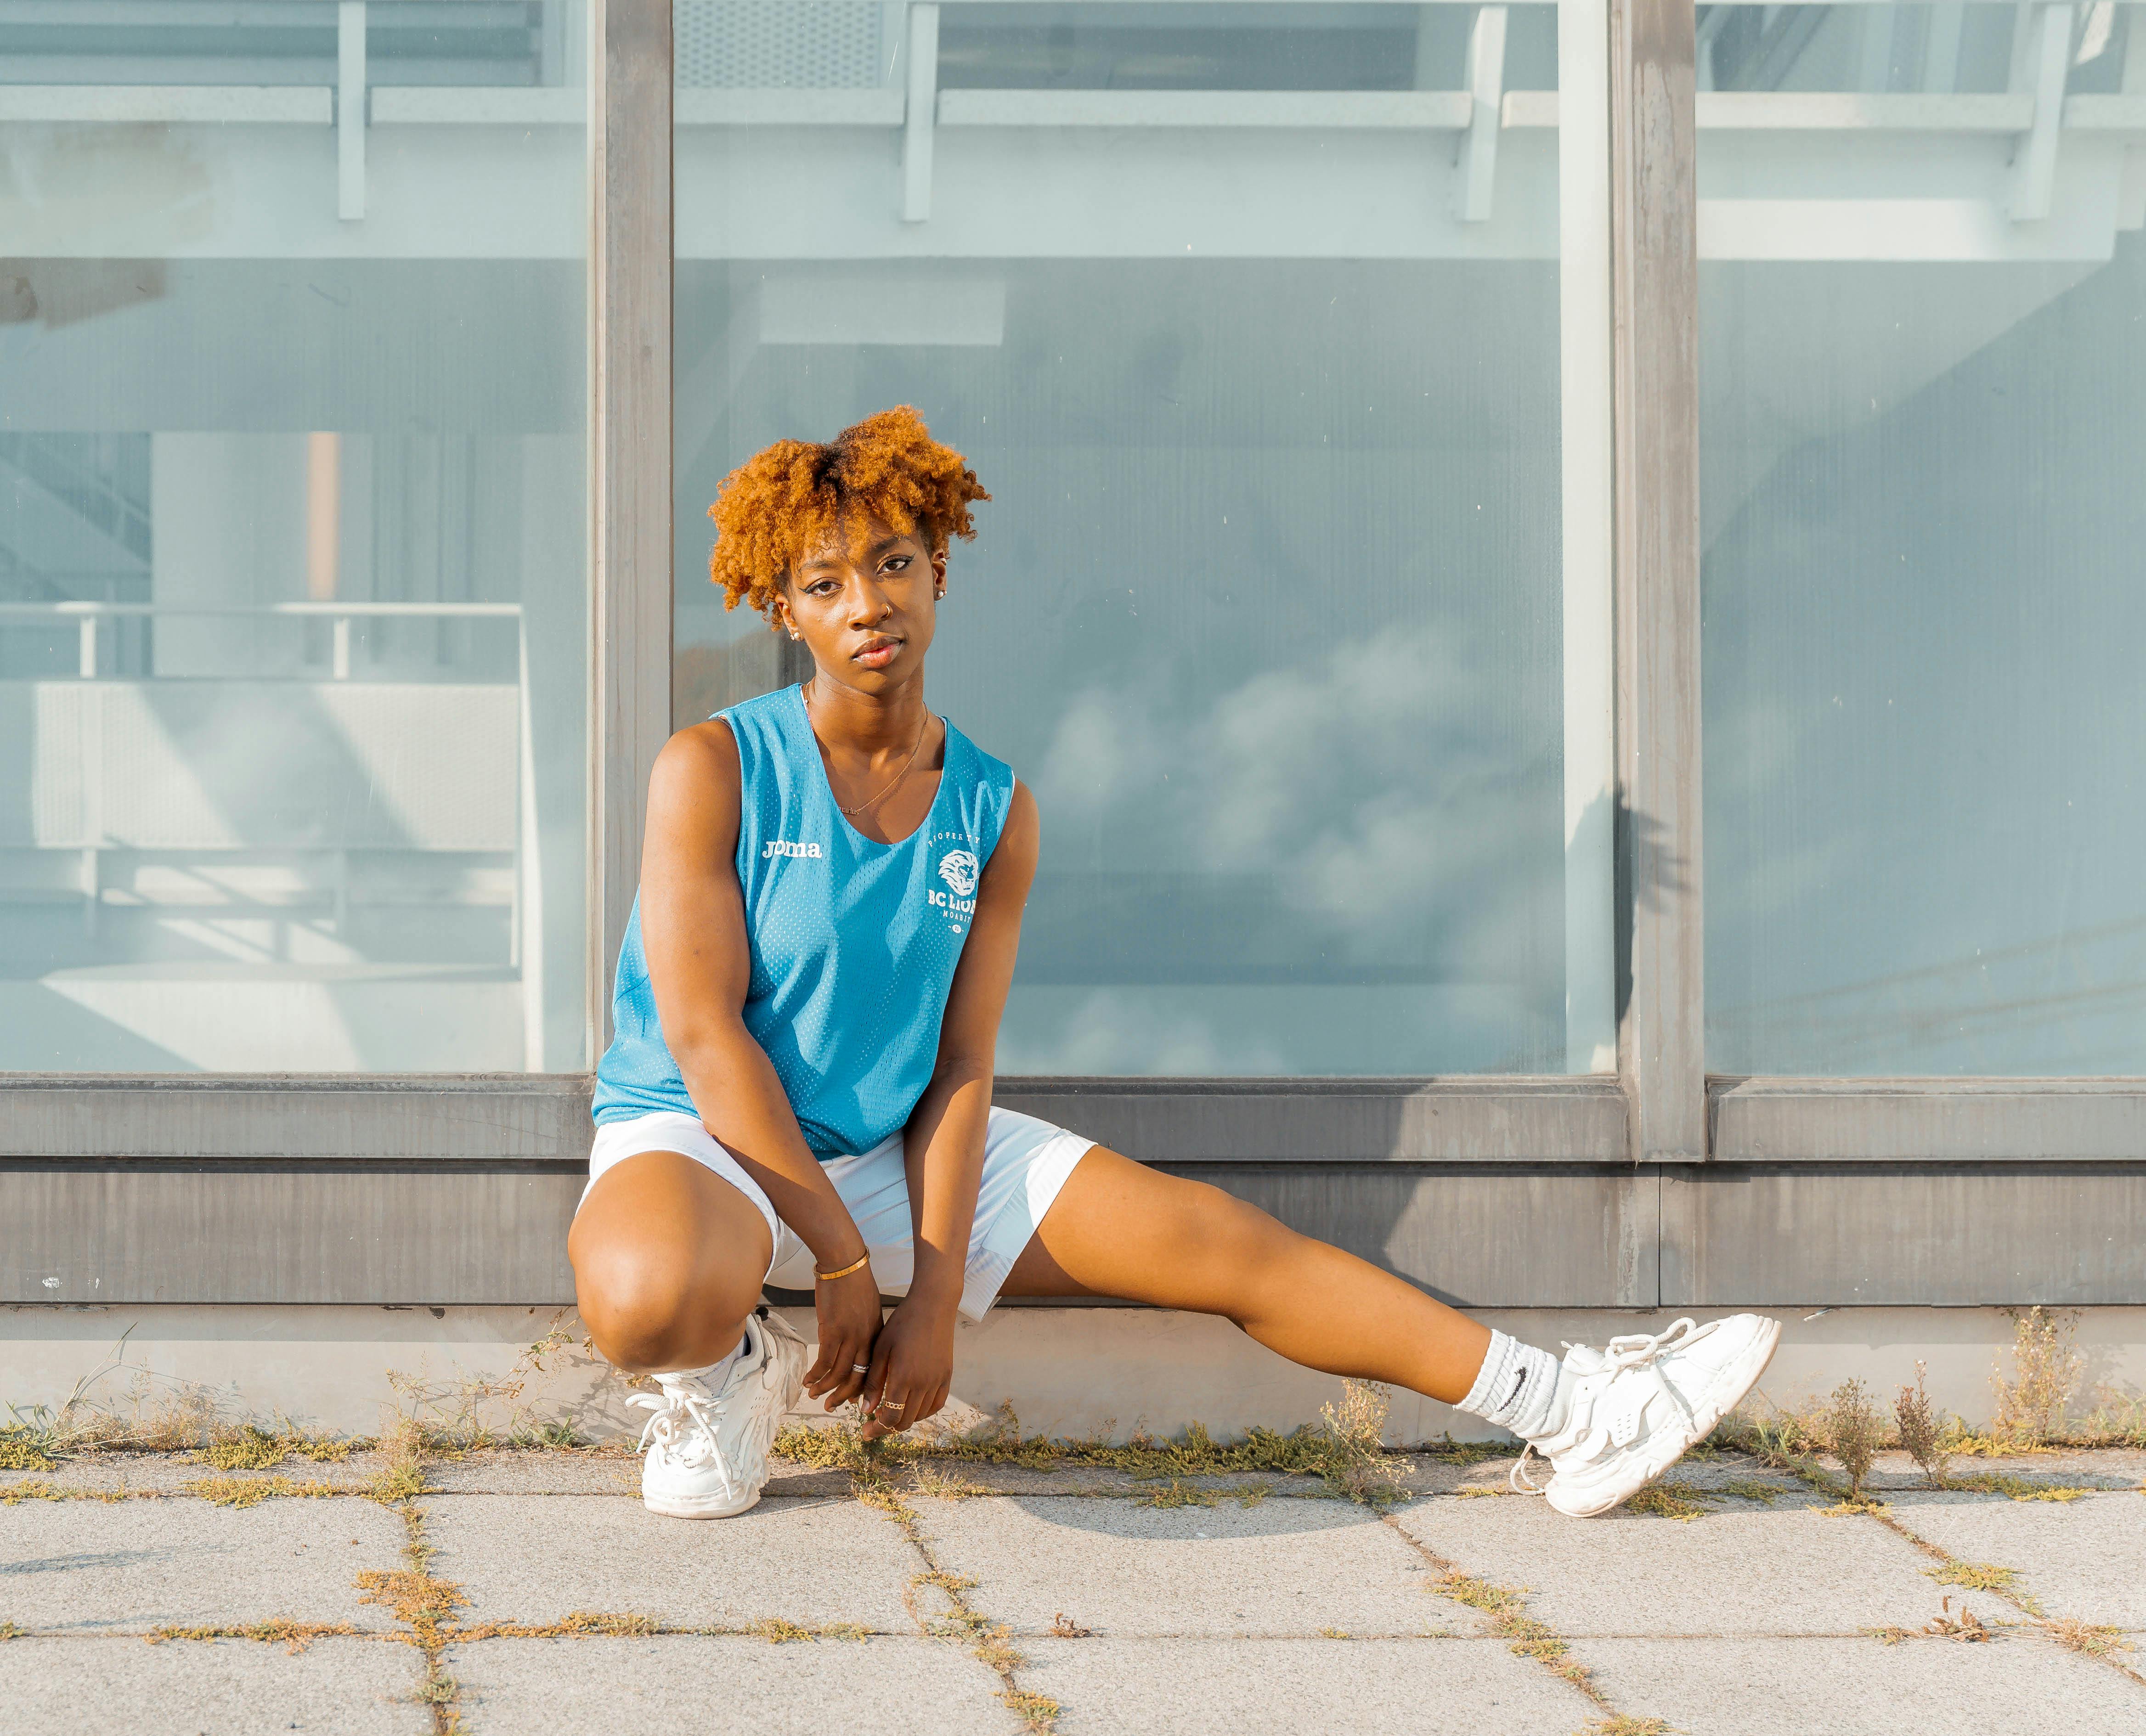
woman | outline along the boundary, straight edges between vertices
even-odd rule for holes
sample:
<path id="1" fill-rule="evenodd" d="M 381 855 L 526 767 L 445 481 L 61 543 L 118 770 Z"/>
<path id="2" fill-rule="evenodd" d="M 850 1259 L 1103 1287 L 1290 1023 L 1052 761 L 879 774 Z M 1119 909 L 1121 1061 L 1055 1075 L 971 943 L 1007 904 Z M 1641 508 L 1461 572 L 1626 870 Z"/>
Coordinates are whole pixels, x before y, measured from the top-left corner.
<path id="1" fill-rule="evenodd" d="M 813 676 L 675 735 L 653 768 L 639 895 L 617 963 L 614 1041 L 600 1065 L 591 1180 L 569 1238 L 582 1317 L 614 1364 L 655 1376 L 642 1487 L 651 1510 L 687 1519 L 734 1515 L 757 1501 L 779 1417 L 806 1392 L 834 1407 L 859 1399 L 870 1435 L 925 1421 L 947 1401 L 957 1314 L 980 1319 L 999 1296 L 1110 1297 L 1227 1316 L 1265 1346 L 1318 1370 L 1405 1385 L 1507 1428 L 1548 1459 L 1550 1504 L 1575 1516 L 1605 1512 L 1663 1473 L 1749 1389 L 1772 1353 L 1779 1323 L 1748 1314 L 1553 1356 L 1487 1329 L 1360 1260 L 1303 1236 L 1213 1186 L 1166 1175 L 992 1101 L 995 1045 L 1039 846 L 1039 815 L 1029 789 L 926 706 L 924 676 L 953 536 L 972 537 L 977 478 L 906 407 L 869 417 L 824 445 L 779 441 L 726 478 L 717 505 L 712 579 L 811 651 Z M 815 1289 L 817 1354 L 759 1304 L 763 1284 L 800 1289 Z"/>

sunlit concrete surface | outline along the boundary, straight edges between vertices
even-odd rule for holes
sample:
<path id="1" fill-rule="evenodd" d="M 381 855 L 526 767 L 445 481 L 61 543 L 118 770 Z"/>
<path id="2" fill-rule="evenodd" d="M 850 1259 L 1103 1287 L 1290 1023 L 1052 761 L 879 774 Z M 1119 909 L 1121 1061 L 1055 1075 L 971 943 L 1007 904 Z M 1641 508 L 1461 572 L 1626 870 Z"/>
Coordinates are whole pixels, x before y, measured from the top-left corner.
<path id="1" fill-rule="evenodd" d="M 1142 1476 L 1140 1461 L 956 1459 L 776 1465 L 766 1500 L 736 1519 L 694 1524 L 654 1517 L 640 1505 L 631 1448 L 450 1449 L 392 1441 L 337 1461 L 288 1458 L 219 1472 L 192 1454 L 74 1451 L 44 1436 L 46 1464 L 0 1471 L 0 1723 L 40 1736 L 307 1731 L 578 1736 L 641 1728 L 778 1736 L 849 1728 L 1067 1735 L 1228 1732 L 1661 1736 L 1915 1736 L 1968 1729 L 2025 1736 L 2129 1736 L 2146 1724 L 2146 1624 L 2135 1589 L 2144 1454 L 2105 1450 L 1978 1460 L 1965 1469 L 2004 1487 L 1936 1492 L 1901 1454 L 1880 1454 L 1863 1507 L 1838 1503 L 1826 1461 L 1799 1469 L 1720 1452 L 1680 1466 L 1654 1509 L 1575 1522 L 1507 1489 L 1505 1457 L 1389 1454 L 1374 1467 L 1380 1499 L 1360 1503 L 1315 1474 Z"/>

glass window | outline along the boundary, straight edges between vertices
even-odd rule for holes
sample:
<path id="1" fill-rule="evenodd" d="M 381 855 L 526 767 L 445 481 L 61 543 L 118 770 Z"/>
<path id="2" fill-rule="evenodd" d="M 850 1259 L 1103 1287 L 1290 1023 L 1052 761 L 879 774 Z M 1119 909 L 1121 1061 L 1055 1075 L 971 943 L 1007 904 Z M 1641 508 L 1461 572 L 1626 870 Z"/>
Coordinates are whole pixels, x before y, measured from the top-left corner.
<path id="1" fill-rule="evenodd" d="M 1716 1072 L 1827 1075 L 2146 1074 L 2146 813 L 2135 796 L 2146 745 L 2146 49 L 2135 5 L 1701 7 L 1700 160 L 1708 1064 Z"/>
<path id="2" fill-rule="evenodd" d="M 586 1065 L 585 14 L 570 4 L 82 4 L 0 12 L 0 1068 L 136 1070 L 556 1070 Z"/>
<path id="3" fill-rule="evenodd" d="M 998 1058 L 1005 1073 L 1370 1075 L 1592 1070 L 1614 1065 L 1611 990 L 1604 12 L 1596 5 L 732 5 L 680 0 L 677 18 L 676 716 L 682 723 L 799 675 L 757 620 L 725 613 L 706 581 L 709 506 L 727 471 L 775 437 L 825 438 L 866 412 L 907 402 L 969 457 L 991 493 L 975 546 L 956 546 L 931 699 L 1036 791 L 1045 849 Z M 1580 87 L 1560 146 L 1560 57 Z"/>

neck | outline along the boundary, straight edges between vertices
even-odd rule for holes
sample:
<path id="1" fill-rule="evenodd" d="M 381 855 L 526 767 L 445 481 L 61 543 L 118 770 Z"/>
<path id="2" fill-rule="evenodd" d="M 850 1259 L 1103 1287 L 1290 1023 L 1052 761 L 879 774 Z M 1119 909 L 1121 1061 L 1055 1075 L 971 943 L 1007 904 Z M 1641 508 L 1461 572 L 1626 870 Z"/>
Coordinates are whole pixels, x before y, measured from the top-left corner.
<path id="1" fill-rule="evenodd" d="M 907 753 L 917 741 L 926 716 L 921 671 L 881 692 L 868 692 L 846 686 L 816 671 L 808 684 L 808 710 L 816 733 L 825 747 L 838 747 L 865 756 Z"/>

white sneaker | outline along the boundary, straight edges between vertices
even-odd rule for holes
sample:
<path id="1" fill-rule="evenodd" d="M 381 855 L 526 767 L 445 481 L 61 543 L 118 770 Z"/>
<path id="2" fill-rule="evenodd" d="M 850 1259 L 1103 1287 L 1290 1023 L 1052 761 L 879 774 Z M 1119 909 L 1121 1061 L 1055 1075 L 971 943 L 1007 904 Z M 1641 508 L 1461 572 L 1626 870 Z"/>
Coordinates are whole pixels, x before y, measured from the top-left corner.
<path id="1" fill-rule="evenodd" d="M 1570 1344 L 1563 1369 L 1575 1377 L 1566 1425 L 1555 1435 L 1530 1440 L 1510 1473 L 1515 1491 L 1545 1494 L 1550 1506 L 1570 1517 L 1589 1517 L 1609 1511 L 1659 1478 L 1730 1411 L 1761 1375 L 1778 1342 L 1781 1324 L 1769 1318 L 1742 1313 L 1699 1326 L 1684 1317 L 1660 1334 L 1613 1337 L 1603 1352 Z M 1548 1486 L 1538 1489 L 1525 1474 L 1529 1452 L 1540 1452 L 1554 1472 Z"/>
<path id="2" fill-rule="evenodd" d="M 685 1519 L 714 1519 L 740 1514 L 756 1504 L 769 1475 L 767 1454 L 783 1415 L 801 1397 L 806 1347 L 781 1317 L 762 1308 L 746 1318 L 742 1345 L 715 1392 L 691 1372 L 655 1375 L 661 1395 L 634 1394 L 626 1404 L 653 1410 L 641 1439 L 647 1449 L 643 1474 L 644 1505 L 655 1513 Z"/>

